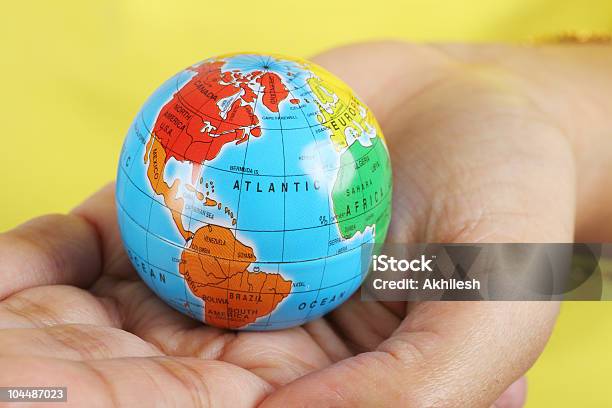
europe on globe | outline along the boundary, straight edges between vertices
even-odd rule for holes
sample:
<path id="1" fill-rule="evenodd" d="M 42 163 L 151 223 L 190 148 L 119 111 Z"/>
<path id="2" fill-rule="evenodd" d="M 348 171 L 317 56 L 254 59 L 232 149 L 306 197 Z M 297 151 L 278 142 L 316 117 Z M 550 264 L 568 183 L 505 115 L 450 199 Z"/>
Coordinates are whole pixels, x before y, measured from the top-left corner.
<path id="1" fill-rule="evenodd" d="M 145 103 L 130 127 L 121 152 L 116 189 L 118 219 L 124 246 L 141 279 L 162 299 L 176 310 L 216 327 L 246 330 L 273 330 L 296 326 L 317 318 L 338 307 L 358 289 L 364 279 L 373 245 L 384 241 L 390 221 L 392 188 L 391 164 L 383 135 L 373 114 L 345 83 L 314 63 L 291 57 L 250 53 L 227 55 L 208 59 L 183 70 L 160 86 Z"/>

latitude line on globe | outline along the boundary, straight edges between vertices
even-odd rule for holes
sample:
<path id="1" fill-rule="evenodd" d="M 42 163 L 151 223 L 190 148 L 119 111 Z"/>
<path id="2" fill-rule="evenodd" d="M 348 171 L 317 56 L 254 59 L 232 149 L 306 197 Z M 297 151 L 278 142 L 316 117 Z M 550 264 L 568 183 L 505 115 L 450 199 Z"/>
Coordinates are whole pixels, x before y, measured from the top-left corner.
<path id="1" fill-rule="evenodd" d="M 264 174 L 247 174 L 251 177 L 272 177 L 276 178 L 289 177 L 306 177 L 311 174 L 292 174 L 286 175 Z M 220 171 L 231 173 L 239 175 L 243 175 L 247 172 L 241 171 L 235 171 L 214 166 L 205 163 L 201 165 Z M 350 164 L 346 164 L 340 166 L 336 168 L 325 170 L 330 173 L 331 173 L 341 169 Z M 152 130 L 148 129 L 143 118 L 143 126 L 149 135 L 152 134 Z M 307 126 L 302 128 L 298 128 L 284 129 L 285 130 L 302 130 L 308 128 Z M 264 128 L 260 127 L 262 131 L 265 130 L 281 130 L 276 128 Z M 180 154 L 180 152 L 177 152 L 171 149 L 166 149 L 170 152 L 174 154 Z M 367 156 L 372 152 L 369 150 L 363 157 Z M 230 122 L 226 121 L 222 121 L 222 123 L 233 124 Z M 312 125 L 310 128 L 319 127 L 316 125 Z M 321 124 L 321 127 L 326 127 Z M 254 126 L 249 127 L 256 127 L 256 125 L 252 125 Z"/>
<path id="2" fill-rule="evenodd" d="M 152 266 L 159 270 L 172 276 L 182 280 L 184 278 L 180 275 L 175 273 L 170 270 L 161 267 L 157 265 L 152 264 Z M 334 287 L 342 285 L 362 275 L 358 273 L 342 281 L 329 286 L 330 287 Z M 316 292 L 318 289 L 311 289 L 309 290 L 296 291 L 282 292 L 276 292 L 279 294 L 283 294 L 287 295 L 293 293 L 307 293 Z M 245 290 L 236 289 L 235 292 L 246 293 L 253 293 Z M 134 254 L 136 254 L 135 250 L 131 247 L 126 245 Z M 192 303 L 192 305 L 201 306 L 196 304 Z M 138 255 L 138 257 L 143 258 L 142 256 Z M 295 320 L 301 320 L 300 318 Z"/>
<path id="3" fill-rule="evenodd" d="M 142 193 L 148 198 L 154 199 L 158 205 L 170 209 L 165 204 L 150 196 L 143 190 L 137 186 L 135 182 L 126 174 L 126 177 L 135 188 Z M 275 232 L 279 233 L 283 230 L 260 230 L 240 228 L 229 226 L 228 227 L 224 227 L 235 231 L 248 232 L 269 232 L 273 233 Z M 382 197 L 380 201 L 372 206 L 367 210 L 363 212 L 363 215 L 375 210 L 379 205 L 385 204 L 385 199 L 388 199 L 389 193 L 385 193 Z M 293 232 L 320 228 L 324 228 L 326 225 L 317 225 L 313 226 L 286 229 L 286 231 Z M 344 220 L 342 221 L 346 221 L 353 220 L 359 217 L 359 215 Z M 193 220 L 200 222 L 204 222 L 204 221 L 194 217 Z M 338 224 L 338 220 L 334 222 L 331 222 L 331 224 Z M 188 215 L 182 214 L 186 217 Z"/>
<path id="4" fill-rule="evenodd" d="M 275 264 L 279 263 L 284 264 L 292 264 L 313 262 L 322 260 L 328 258 L 333 258 L 360 249 L 361 245 L 349 249 L 341 253 L 322 257 L 308 259 L 296 260 L 282 262 L 278 261 L 262 261 L 257 263 L 268 264 Z M 154 237 L 167 244 L 175 247 L 180 248 L 197 255 L 207 256 L 221 260 L 232 261 L 232 259 L 202 254 L 188 247 L 184 247 L 180 244 L 171 241 L 161 236 L 157 235 L 153 233 L 149 233 Z M 122 204 L 120 207 L 121 211 L 137 226 L 144 231 L 146 231 L 145 227 L 138 223 L 125 209 Z"/>
<path id="5" fill-rule="evenodd" d="M 320 125 L 324 125 L 336 119 L 342 115 L 349 106 L 342 101 L 342 109 L 338 111 L 339 112 L 330 118 L 330 119 L 320 123 L 311 125 L 310 121 L 306 120 L 307 126 L 297 127 L 285 128 L 285 130 L 300 130 L 308 128 L 319 127 Z M 202 116 L 212 120 L 216 120 L 218 118 L 213 117 L 208 114 L 203 112 L 199 112 Z M 279 128 L 271 127 L 262 127 L 261 130 L 279 130 Z M 239 126 L 241 125 L 228 121 L 224 122 L 235 126 Z M 186 106 L 188 106 L 195 111 L 194 107 L 190 103 L 185 103 Z M 193 90 L 183 95 L 186 96 L 191 94 L 195 91 Z M 307 84 L 302 86 L 298 89 L 308 86 Z M 292 92 L 289 89 L 288 92 Z"/>

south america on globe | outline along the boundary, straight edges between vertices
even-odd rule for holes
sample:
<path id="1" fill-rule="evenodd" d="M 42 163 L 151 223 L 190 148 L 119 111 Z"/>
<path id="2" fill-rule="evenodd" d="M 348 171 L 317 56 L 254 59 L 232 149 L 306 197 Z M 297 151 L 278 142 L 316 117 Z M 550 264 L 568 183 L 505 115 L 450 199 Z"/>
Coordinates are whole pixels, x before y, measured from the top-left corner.
<path id="1" fill-rule="evenodd" d="M 380 128 L 372 113 L 345 83 L 314 63 L 288 56 L 247 53 L 210 58 L 185 69 L 161 85 L 145 103 L 129 128 L 121 153 L 116 186 L 116 202 L 121 235 L 128 256 L 143 281 L 167 304 L 187 315 L 216 327 L 245 330 L 273 330 L 296 326 L 322 316 L 347 300 L 362 284 L 371 257 L 364 253 L 385 240 L 391 217 L 392 177 L 388 150 Z"/>

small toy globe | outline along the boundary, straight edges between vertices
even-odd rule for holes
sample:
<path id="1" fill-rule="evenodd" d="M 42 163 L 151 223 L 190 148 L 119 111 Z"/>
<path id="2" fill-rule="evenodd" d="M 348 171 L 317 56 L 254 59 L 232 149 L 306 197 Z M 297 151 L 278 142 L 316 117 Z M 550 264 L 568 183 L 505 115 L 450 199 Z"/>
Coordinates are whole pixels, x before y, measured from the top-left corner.
<path id="1" fill-rule="evenodd" d="M 278 55 L 234 54 L 205 60 L 182 71 L 164 83 L 150 97 L 135 118 L 126 137 L 120 159 L 116 191 L 119 224 L 125 248 L 140 277 L 164 301 L 181 312 L 214 326 L 231 329 L 272 330 L 295 326 L 320 317 L 346 301 L 360 286 L 370 258 L 363 249 L 384 241 L 390 221 L 392 186 L 390 159 L 383 135 L 372 113 L 344 83 L 312 62 Z"/>

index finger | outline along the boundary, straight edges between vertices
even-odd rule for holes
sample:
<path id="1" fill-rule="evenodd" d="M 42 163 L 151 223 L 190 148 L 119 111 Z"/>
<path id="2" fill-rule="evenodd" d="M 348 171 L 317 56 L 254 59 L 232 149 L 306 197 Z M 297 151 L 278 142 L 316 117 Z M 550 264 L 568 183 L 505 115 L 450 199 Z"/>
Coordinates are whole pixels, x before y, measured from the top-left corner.
<path id="1" fill-rule="evenodd" d="M 37 286 L 63 284 L 86 287 L 92 284 L 102 272 L 104 265 L 108 267 L 114 265 L 126 273 L 131 273 L 126 257 L 124 265 L 121 257 L 125 257 L 121 246 L 115 214 L 113 194 L 113 184 L 105 187 L 68 215 L 46 215 L 29 221 L 7 232 L 0 234 L 0 275 L 2 279 L 0 286 L 0 300 L 22 290 Z"/>
<path id="2" fill-rule="evenodd" d="M 103 266 L 103 273 L 112 275 L 121 278 L 126 278 L 137 277 L 133 269 L 123 246 L 117 219 L 117 210 L 115 200 L 115 183 L 113 182 L 104 187 L 78 207 L 74 209 L 72 213 L 81 217 L 94 227 L 99 238 L 100 250 L 102 254 Z"/>
<path id="3" fill-rule="evenodd" d="M 396 406 L 419 407 L 437 406 L 452 407 L 489 407 L 501 393 L 525 371 L 541 352 L 552 329 L 558 305 L 552 302 L 433 302 L 418 304 L 391 338 L 384 342 L 374 351 L 360 354 L 319 371 L 311 373 L 276 391 L 264 403 L 264 407 L 300 405 L 299 401 L 309 401 L 310 406 L 352 407 L 357 406 Z"/>

